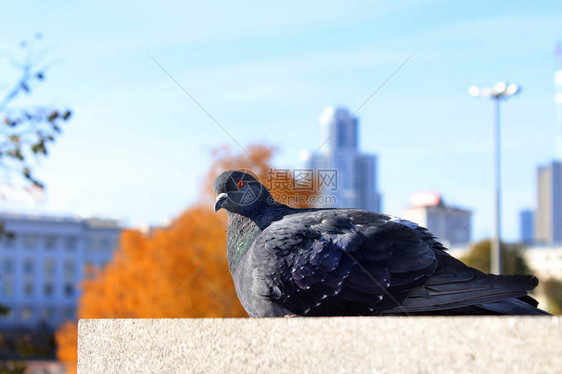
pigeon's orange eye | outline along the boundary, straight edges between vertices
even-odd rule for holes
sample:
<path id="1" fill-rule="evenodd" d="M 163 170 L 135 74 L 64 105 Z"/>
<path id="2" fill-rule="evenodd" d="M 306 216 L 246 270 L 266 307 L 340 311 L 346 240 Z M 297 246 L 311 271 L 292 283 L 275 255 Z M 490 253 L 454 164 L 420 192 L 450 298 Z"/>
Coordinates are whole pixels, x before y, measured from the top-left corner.
<path id="1" fill-rule="evenodd" d="M 240 188 L 242 188 L 244 186 L 244 182 L 241 180 L 240 179 L 237 183 L 237 187 Z"/>

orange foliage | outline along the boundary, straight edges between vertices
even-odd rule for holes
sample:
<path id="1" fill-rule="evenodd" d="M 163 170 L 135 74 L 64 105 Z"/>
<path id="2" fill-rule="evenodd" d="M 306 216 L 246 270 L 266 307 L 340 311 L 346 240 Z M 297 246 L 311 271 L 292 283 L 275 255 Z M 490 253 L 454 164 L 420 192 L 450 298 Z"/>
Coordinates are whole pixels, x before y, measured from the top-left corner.
<path id="1" fill-rule="evenodd" d="M 248 147 L 249 153 L 233 154 L 227 146 L 213 152 L 214 161 L 207 177 L 208 183 L 201 199 L 209 203 L 189 207 L 168 227 L 158 229 L 148 235 L 136 230 L 126 230 L 122 233 L 119 248 L 110 264 L 82 283 L 82 295 L 78 303 L 78 318 L 156 318 L 237 317 L 247 316 L 237 298 L 226 260 L 226 222 L 224 213 L 216 214 L 212 209 L 214 198 L 212 183 L 217 175 L 224 170 L 246 168 L 254 171 L 262 180 L 266 180 L 274 150 L 270 147 L 256 145 Z M 63 325 L 57 332 L 58 358 L 65 361 L 76 361 L 76 325 L 72 322 Z"/>
<path id="2" fill-rule="evenodd" d="M 57 354 L 57 358 L 61 361 L 68 363 L 77 363 L 77 328 L 76 324 L 72 321 L 67 321 L 57 330 L 55 336 L 58 347 Z M 67 371 L 71 373 L 76 371 L 76 365 L 68 365 Z"/>
<path id="3" fill-rule="evenodd" d="M 79 301 L 78 318 L 158 318 L 181 317 L 221 317 L 246 315 L 239 304 L 226 263 L 224 221 L 210 209 L 200 206 L 194 206 L 186 211 L 167 228 L 157 230 L 148 237 L 137 231 L 129 230 L 123 232 L 119 250 L 110 264 L 95 278 L 83 282 L 83 295 Z"/>

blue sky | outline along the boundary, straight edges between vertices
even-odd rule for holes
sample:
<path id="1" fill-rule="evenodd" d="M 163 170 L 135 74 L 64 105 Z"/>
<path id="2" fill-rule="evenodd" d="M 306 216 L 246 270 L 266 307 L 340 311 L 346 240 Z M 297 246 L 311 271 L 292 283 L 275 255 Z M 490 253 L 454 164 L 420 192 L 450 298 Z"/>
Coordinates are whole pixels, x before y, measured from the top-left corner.
<path id="1" fill-rule="evenodd" d="M 165 222 L 196 201 L 201 181 L 210 162 L 209 150 L 232 140 L 149 58 L 151 54 L 242 145 L 259 142 L 278 146 L 277 167 L 301 167 L 300 152 L 321 146 L 318 117 L 326 105 L 344 105 L 355 111 L 411 54 L 415 56 L 356 114 L 360 119 L 361 149 L 379 154 L 379 182 L 385 212 L 400 215 L 413 191 L 440 190 L 447 202 L 474 209 L 474 239 L 490 236 L 492 229 L 492 185 L 492 102 L 467 95 L 469 85 L 490 86 L 501 80 L 521 84 L 523 92 L 502 104 L 503 232 L 508 240 L 518 239 L 518 210 L 535 205 L 535 166 L 549 161 L 554 155 L 555 110 L 553 77 L 556 67 L 554 44 L 562 38 L 562 7 L 559 2 L 495 1 L 408 1 L 236 2 L 73 1 L 8 2 L 1 5 L 0 51 L 17 54 L 19 41 L 43 33 L 42 45 L 54 63 L 47 73 L 47 81 L 35 90 L 32 101 L 73 108 L 74 116 L 48 157 L 37 166 L 37 174 L 47 185 L 47 201 L 39 205 L 3 202 L 0 208 L 118 218 L 130 224 Z"/>

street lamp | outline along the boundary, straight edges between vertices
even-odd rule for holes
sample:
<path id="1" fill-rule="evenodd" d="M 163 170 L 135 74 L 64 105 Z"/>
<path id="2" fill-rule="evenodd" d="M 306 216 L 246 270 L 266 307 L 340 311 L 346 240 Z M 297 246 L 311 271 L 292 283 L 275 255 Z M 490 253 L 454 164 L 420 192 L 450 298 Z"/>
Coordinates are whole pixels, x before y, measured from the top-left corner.
<path id="1" fill-rule="evenodd" d="M 520 87 L 514 83 L 508 85 L 504 82 L 499 82 L 492 88 L 481 88 L 474 86 L 469 87 L 469 94 L 474 97 L 479 96 L 487 97 L 493 100 L 494 118 L 494 209 L 494 236 L 492 241 L 491 254 L 491 273 L 500 274 L 501 270 L 500 243 L 501 238 L 500 234 L 501 216 L 500 207 L 501 209 L 500 180 L 500 119 L 499 104 L 501 99 L 505 99 L 520 92 Z"/>

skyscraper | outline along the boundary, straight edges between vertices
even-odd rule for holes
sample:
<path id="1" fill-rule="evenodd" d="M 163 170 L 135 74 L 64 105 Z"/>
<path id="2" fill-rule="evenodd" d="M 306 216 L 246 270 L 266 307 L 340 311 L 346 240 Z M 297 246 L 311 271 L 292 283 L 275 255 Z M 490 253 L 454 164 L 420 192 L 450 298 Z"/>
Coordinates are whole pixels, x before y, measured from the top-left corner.
<path id="1" fill-rule="evenodd" d="M 321 185 L 321 194 L 336 197 L 327 204 L 318 204 L 324 207 L 339 207 L 358 208 L 373 211 L 381 211 L 381 198 L 377 188 L 377 156 L 373 154 L 365 154 L 360 152 L 358 148 L 358 119 L 351 114 L 345 107 L 326 107 L 320 116 L 319 120 L 321 127 L 323 148 L 310 156 L 307 162 L 307 167 L 318 171 L 332 169 L 336 171 L 337 187 L 328 189 Z"/>
<path id="2" fill-rule="evenodd" d="M 545 166 L 540 166 L 537 170 L 537 206 L 535 216 L 534 238 L 537 243 L 552 244 L 562 243 L 562 161 L 553 161 Z"/>
<path id="3" fill-rule="evenodd" d="M 520 210 L 519 216 L 520 228 L 520 239 L 522 243 L 527 244 L 532 244 L 534 240 L 534 229 L 533 225 L 534 217 L 534 211 L 530 209 Z"/>

